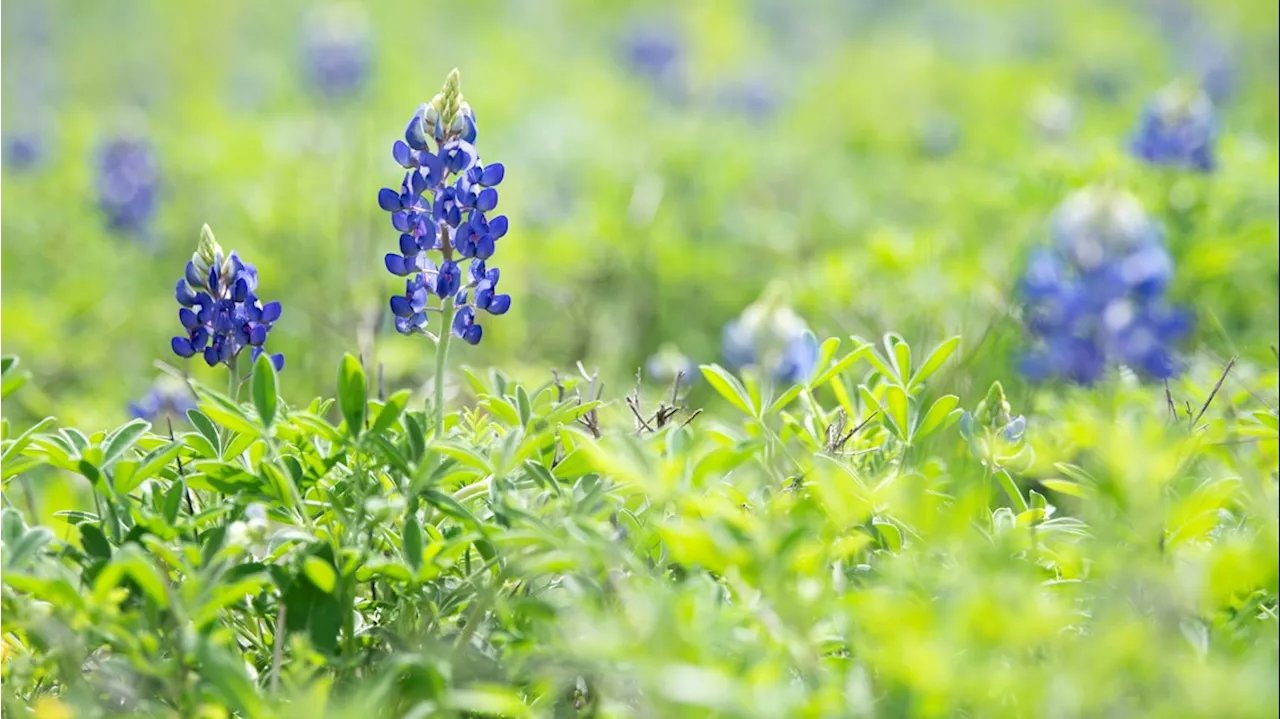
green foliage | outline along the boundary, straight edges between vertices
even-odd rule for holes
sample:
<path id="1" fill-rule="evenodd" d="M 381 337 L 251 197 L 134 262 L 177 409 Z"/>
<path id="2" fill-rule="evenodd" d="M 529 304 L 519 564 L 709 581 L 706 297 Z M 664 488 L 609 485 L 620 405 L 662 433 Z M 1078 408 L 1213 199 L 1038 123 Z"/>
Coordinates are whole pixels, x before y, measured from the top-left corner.
<path id="1" fill-rule="evenodd" d="M 480 402 L 446 417 L 446 436 L 433 438 L 408 392 L 368 401 L 358 360 L 341 361 L 338 402 L 318 399 L 298 408 L 269 395 L 271 363 L 255 366 L 252 407 L 199 387 L 207 412 L 191 412 L 193 429 L 167 437 L 140 420 L 90 437 L 48 421 L 5 443 L 6 466 L 38 482 L 72 471 L 92 486 L 92 509 L 58 512 L 46 526 L 30 526 L 16 508 L 3 511 L 4 706 L 68 706 L 111 716 L 345 716 L 356 706 L 367 716 L 672 716 L 1023 715 L 1041 712 L 1217 716 L 1225 701 L 1238 716 L 1264 716 L 1276 706 L 1277 497 L 1275 411 L 1251 409 L 1251 393 L 1235 393 L 1207 406 L 1197 431 L 1160 417 L 1160 393 L 1116 384 L 1108 409 L 1077 392 L 1044 409 L 1030 433 L 1040 459 L 1017 469 L 968 452 L 948 423 L 961 409 L 955 395 L 933 395 L 924 382 L 958 346 L 950 339 L 914 370 L 906 342 L 890 336 L 883 353 L 858 340 L 846 363 L 833 339 L 823 344 L 821 382 L 774 389 L 711 365 L 703 368 L 732 414 L 690 412 L 679 389 L 648 414 L 638 393 L 625 398 L 636 426 L 627 430 L 620 404 L 583 400 L 590 375 L 529 387 L 498 374 L 467 373 Z M 1009 405 L 997 387 L 975 413 Z M 1192 377 L 1170 392 L 1207 393 Z M 1273 369 L 1252 379 L 1275 389 Z"/>

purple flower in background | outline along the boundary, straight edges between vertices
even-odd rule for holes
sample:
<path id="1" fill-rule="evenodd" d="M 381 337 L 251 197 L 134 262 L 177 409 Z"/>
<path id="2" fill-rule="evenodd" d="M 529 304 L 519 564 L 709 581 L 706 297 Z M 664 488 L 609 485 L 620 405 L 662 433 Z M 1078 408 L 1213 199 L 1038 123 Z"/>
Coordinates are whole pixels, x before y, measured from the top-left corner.
<path id="1" fill-rule="evenodd" d="M 26 172 L 34 169 L 42 162 L 46 155 L 46 148 L 40 137 L 35 134 L 12 134 L 6 133 L 3 144 L 3 169 L 18 172 Z"/>
<path id="2" fill-rule="evenodd" d="M 769 288 L 761 299 L 747 307 L 740 316 L 727 324 L 722 332 L 722 354 L 725 364 L 734 370 L 749 366 L 760 367 L 777 381 L 788 383 L 802 382 L 808 379 L 816 366 L 818 349 L 817 341 L 805 322 L 784 302 L 781 285 L 774 285 Z"/>
<path id="3" fill-rule="evenodd" d="M 354 5 L 329 6 L 316 11 L 309 17 L 303 29 L 302 48 L 304 71 L 311 89 L 330 100 L 357 95 L 367 83 L 371 74 L 373 51 L 372 36 L 367 18 L 362 9 Z"/>
<path id="4" fill-rule="evenodd" d="M 630 72 L 650 83 L 656 91 L 673 101 L 682 101 L 685 91 L 685 44 L 682 36 L 676 28 L 664 23 L 639 23 L 629 29 L 622 42 L 621 52 L 623 63 Z"/>
<path id="5" fill-rule="evenodd" d="M 196 408 L 197 404 L 190 391 L 179 382 L 160 380 L 153 384 L 142 398 L 128 405 L 129 414 L 133 417 L 153 421 L 166 415 L 180 418 L 185 417 L 187 411 Z"/>
<path id="6" fill-rule="evenodd" d="M 744 78 L 720 83 L 714 94 L 716 106 L 723 110 L 739 115 L 753 122 L 762 122 L 771 119 L 776 113 L 778 105 L 777 96 L 770 83 L 760 76 L 749 76 Z"/>
<path id="7" fill-rule="evenodd" d="M 416 111 L 406 127 L 403 140 L 395 141 L 391 156 L 406 172 L 398 188 L 383 188 L 378 194 L 378 205 L 390 214 L 391 224 L 400 234 L 397 252 L 385 255 L 384 263 L 390 274 L 405 278 L 405 292 L 389 299 L 397 331 L 403 334 L 428 334 L 428 313 L 442 311 L 450 299 L 455 311 L 450 331 L 470 344 L 477 344 L 482 336 L 479 311 L 498 316 L 510 310 L 511 297 L 498 291 L 500 270 L 487 264 L 510 227 L 506 216 L 493 214 L 499 200 L 497 187 L 505 177 L 505 167 L 499 163 L 483 164 L 476 149 L 477 128 L 474 114 L 461 93 L 456 69 L 448 77 L 442 91 Z M 460 262 L 469 260 L 465 273 Z"/>
<path id="8" fill-rule="evenodd" d="M 119 138 L 109 142 L 101 148 L 97 161 L 96 187 L 98 191 L 98 204 L 112 230 L 137 235 L 146 235 L 156 210 L 159 181 L 158 169 L 152 146 L 144 140 Z"/>
<path id="9" fill-rule="evenodd" d="M 1054 247 L 1034 254 L 1022 279 L 1025 316 L 1035 346 L 1023 359 L 1023 372 L 1034 381 L 1057 377 L 1085 385 L 1098 380 L 1111 363 L 1122 364 L 1151 379 L 1167 379 L 1178 372 L 1173 345 L 1190 331 L 1190 318 L 1185 311 L 1169 306 L 1163 296 L 1173 274 L 1173 263 L 1163 246 L 1160 231 L 1130 194 L 1092 187 L 1071 195 L 1054 215 Z"/>
<path id="10" fill-rule="evenodd" d="M 256 295 L 258 276 L 255 266 L 242 261 L 234 250 L 226 258 L 207 224 L 202 230 L 199 247 L 187 264 L 183 278 L 178 280 L 175 290 L 175 297 L 180 306 L 178 316 L 186 334 L 171 338 L 171 346 L 175 354 L 186 359 L 199 353 L 210 367 L 223 363 L 233 367 L 245 347 L 251 348 L 251 360 L 255 361 L 265 350 L 264 346 L 269 332 L 282 313 L 280 302 L 262 303 Z M 269 356 L 277 371 L 284 368 L 284 356 L 278 353 Z"/>
<path id="11" fill-rule="evenodd" d="M 1212 103 L 1203 91 L 1175 85 L 1160 92 L 1144 110 L 1136 130 L 1130 140 L 1130 150 L 1134 156 L 1152 165 L 1190 168 L 1201 171 L 1212 171 L 1216 165 L 1213 145 L 1217 131 Z"/>
<path id="12" fill-rule="evenodd" d="M 679 373 L 683 372 L 683 382 L 687 384 L 696 381 L 699 374 L 696 363 L 684 354 L 674 344 L 666 343 L 648 359 L 645 366 L 646 374 L 650 379 L 660 382 L 672 382 Z"/>

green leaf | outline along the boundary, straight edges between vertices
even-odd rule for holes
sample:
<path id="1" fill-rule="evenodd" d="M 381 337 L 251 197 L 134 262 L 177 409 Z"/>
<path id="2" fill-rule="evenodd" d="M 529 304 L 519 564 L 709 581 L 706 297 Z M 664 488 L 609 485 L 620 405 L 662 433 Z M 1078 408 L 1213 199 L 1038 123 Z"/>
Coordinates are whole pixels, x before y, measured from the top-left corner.
<path id="1" fill-rule="evenodd" d="M 408 390 L 401 390 L 391 395 L 380 410 L 371 428 L 371 433 L 380 433 L 389 430 L 399 418 L 407 405 L 412 393 Z"/>
<path id="2" fill-rule="evenodd" d="M 804 385 L 797 384 L 792 386 L 780 395 L 770 405 L 765 414 L 773 414 L 779 411 L 795 400 L 805 388 Z"/>
<path id="3" fill-rule="evenodd" d="M 1257 421 L 1266 427 L 1274 431 L 1280 430 L 1280 418 L 1275 414 L 1268 410 L 1256 410 L 1251 414 Z"/>
<path id="4" fill-rule="evenodd" d="M 8 373 L 20 363 L 19 357 L 15 356 L 5 356 L 0 359 L 0 376 Z"/>
<path id="5" fill-rule="evenodd" d="M 481 527 L 480 523 L 470 511 L 451 496 L 433 488 L 422 491 L 423 500 L 445 514 L 466 522 L 476 527 Z"/>
<path id="6" fill-rule="evenodd" d="M 54 535 L 48 529 L 41 527 L 35 527 L 29 529 L 11 544 L 6 541 L 2 567 L 6 568 L 5 574 L 22 567 L 48 544 L 54 540 Z"/>
<path id="7" fill-rule="evenodd" d="M 503 717 L 511 719 L 520 719 L 533 716 L 533 712 L 519 697 L 512 688 L 493 685 L 473 685 L 465 689 L 455 689 L 450 695 L 451 704 L 454 709 L 470 714 Z"/>
<path id="8" fill-rule="evenodd" d="M 157 448 L 153 450 L 142 459 L 133 475 L 133 486 L 135 487 L 143 481 L 156 475 L 162 470 L 180 453 L 183 446 L 182 442 L 172 442 Z M 132 489 L 122 491 L 117 485 L 117 490 L 126 493 Z"/>
<path id="9" fill-rule="evenodd" d="M 522 427 L 527 426 L 532 413 L 530 400 L 528 395 L 523 386 L 517 385 L 515 394 L 516 404 L 520 425 Z"/>
<path id="10" fill-rule="evenodd" d="M 0 457 L 0 464 L 8 468 L 9 460 L 23 450 L 30 442 L 33 436 L 55 421 L 54 417 L 45 417 L 16 438 L 4 448 L 3 453 Z"/>
<path id="11" fill-rule="evenodd" d="M 960 343 L 960 337 L 956 336 L 944 341 L 932 350 L 910 381 L 910 387 L 917 387 L 935 373 L 955 351 Z"/>
<path id="12" fill-rule="evenodd" d="M 22 373 L 16 373 L 10 374 L 6 373 L 0 381 L 0 399 L 6 398 L 26 383 L 29 379 L 29 375 Z"/>
<path id="13" fill-rule="evenodd" d="M 885 346 L 890 350 L 892 359 L 900 382 L 904 381 L 911 376 L 912 366 L 911 350 L 908 344 L 899 336 L 889 332 L 884 338 Z"/>
<path id="14" fill-rule="evenodd" d="M 275 418 L 278 405 L 277 377 L 276 371 L 268 353 L 264 352 L 258 358 L 253 368 L 251 391 L 253 403 L 264 428 L 270 429 Z"/>
<path id="15" fill-rule="evenodd" d="M 830 337 L 822 342 L 818 349 L 817 360 L 814 365 L 815 368 L 826 368 L 840 346 L 841 340 L 836 337 Z"/>
<path id="16" fill-rule="evenodd" d="M 210 396 L 200 403 L 200 410 L 216 424 L 243 435 L 262 435 L 263 429 L 249 419 L 234 403 L 217 396 Z"/>
<path id="17" fill-rule="evenodd" d="M 956 409 L 960 399 L 954 395 L 945 395 L 934 402 L 921 421 L 915 433 L 916 437 L 923 438 L 945 427 L 958 418 L 961 413 Z"/>
<path id="18" fill-rule="evenodd" d="M 342 361 L 338 375 L 338 398 L 341 411 L 346 422 L 348 435 L 353 438 L 358 438 L 363 430 L 366 410 L 366 384 L 363 368 L 354 356 L 347 354 Z"/>
<path id="19" fill-rule="evenodd" d="M 895 384 L 885 388 L 884 399 L 881 406 L 897 430 L 897 435 L 906 440 L 909 429 L 909 402 L 906 392 L 899 386 Z"/>
<path id="20" fill-rule="evenodd" d="M 134 444 L 151 426 L 149 422 L 141 419 L 134 419 L 114 432 L 106 442 L 101 466 L 108 466 Z"/>
<path id="21" fill-rule="evenodd" d="M 863 345 L 847 354 L 831 366 L 821 373 L 809 383 L 809 387 L 816 388 L 822 386 L 857 362 L 862 357 L 870 352 L 870 345 Z"/>
<path id="22" fill-rule="evenodd" d="M 185 485 L 183 481 L 179 480 L 174 482 L 165 494 L 162 504 L 162 514 L 166 522 L 170 525 L 174 524 L 181 509 L 183 499 L 185 492 Z"/>
<path id="23" fill-rule="evenodd" d="M 745 388 L 739 380 L 718 365 L 711 364 L 699 366 L 708 382 L 720 395 L 741 411 L 753 417 L 758 415 Z"/>
<path id="24" fill-rule="evenodd" d="M 491 473 L 494 469 L 488 459 L 471 447 L 459 444 L 439 442 L 430 445 L 432 449 L 445 456 L 453 458 L 465 465 L 477 468 L 487 473 Z"/>
<path id="25" fill-rule="evenodd" d="M 111 546 L 102 530 L 96 525 L 87 523 L 79 524 L 81 539 L 81 545 L 87 555 L 100 559 L 110 559 L 112 552 Z"/>
<path id="26" fill-rule="evenodd" d="M 1029 508 L 1028 504 L 1014 481 L 1007 471 L 997 471 L 995 476 L 998 482 L 1004 490 L 1013 505 L 1013 511 L 1017 514 L 1024 512 Z"/>
<path id="27" fill-rule="evenodd" d="M 332 594 L 336 586 L 337 574 L 332 564 L 325 560 L 315 556 L 309 556 L 304 559 L 303 566 L 303 572 L 316 587 L 327 594 Z"/>
<path id="28" fill-rule="evenodd" d="M 1092 487 L 1068 480 L 1067 479 L 1045 479 L 1039 480 L 1039 483 L 1046 488 L 1065 495 L 1083 498 L 1092 494 Z"/>
<path id="29" fill-rule="evenodd" d="M 892 522 L 878 518 L 873 518 L 872 523 L 880 535 L 883 546 L 891 552 L 897 552 L 901 550 L 903 542 L 901 530 Z"/>
<path id="30" fill-rule="evenodd" d="M 215 452 L 220 451 L 220 441 L 218 432 L 216 427 L 209 417 L 201 412 L 197 409 L 192 409 L 187 411 L 187 417 L 200 434 L 204 437 L 215 450 Z"/>
<path id="31" fill-rule="evenodd" d="M 422 563 L 424 543 L 422 527 L 416 512 L 409 512 L 404 522 L 403 553 L 406 561 L 416 575 Z"/>

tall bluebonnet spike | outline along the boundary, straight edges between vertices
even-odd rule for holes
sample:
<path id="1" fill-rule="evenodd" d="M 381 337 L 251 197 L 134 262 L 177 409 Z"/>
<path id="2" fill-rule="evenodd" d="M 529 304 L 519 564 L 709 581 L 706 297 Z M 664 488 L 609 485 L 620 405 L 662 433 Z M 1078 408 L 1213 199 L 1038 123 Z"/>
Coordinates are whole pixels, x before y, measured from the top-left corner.
<path id="1" fill-rule="evenodd" d="M 235 251 L 223 258 L 221 249 L 205 226 L 200 246 L 185 269 L 186 278 L 178 281 L 174 294 L 180 305 L 179 318 L 187 335 L 171 338 L 171 348 L 178 356 L 186 358 L 199 353 L 210 366 L 222 363 L 231 363 L 246 346 L 260 349 L 273 325 L 281 317 L 282 309 L 278 302 L 261 303 L 255 293 L 259 281 L 255 266 L 244 262 Z M 200 266 L 208 263 L 207 276 L 200 278 Z M 278 366 L 283 367 L 282 355 Z"/>
<path id="2" fill-rule="evenodd" d="M 1124 364 L 1148 379 L 1167 379 L 1178 371 L 1173 346 L 1189 332 L 1189 317 L 1181 310 L 1168 306 L 1163 294 L 1173 275 L 1172 261 L 1163 247 L 1161 233 L 1130 194 L 1091 187 L 1069 196 L 1054 216 L 1054 249 L 1036 252 L 1021 282 L 1025 320 L 1034 344 L 1022 360 L 1022 371 L 1033 381 L 1060 378 L 1085 385 L 1100 380 L 1109 364 Z"/>
<path id="3" fill-rule="evenodd" d="M 385 189 L 378 193 L 378 206 L 391 213 L 392 224 L 400 233 L 398 252 L 385 255 L 384 264 L 391 274 L 406 278 L 405 293 L 389 299 L 396 330 L 403 334 L 427 333 L 427 313 L 441 311 L 446 301 L 454 303 L 457 320 L 452 331 L 468 343 L 479 343 L 483 331 L 473 322 L 477 309 L 500 315 L 510 309 L 511 297 L 494 292 L 498 274 L 496 268 L 486 268 L 483 260 L 495 254 L 497 241 L 507 233 L 510 224 L 504 215 L 489 220 L 485 213 L 495 210 L 500 197 L 494 187 L 503 181 L 506 169 L 499 163 L 483 164 L 474 145 L 478 132 L 473 111 L 463 98 L 456 71 L 449 76 L 441 92 L 416 111 L 405 132 L 405 139 L 393 142 L 392 157 L 398 165 L 410 170 L 399 190 Z M 457 261 L 475 257 L 465 280 Z M 438 265 L 427 254 L 440 252 Z M 436 297 L 435 306 L 429 306 L 431 296 Z"/>
<path id="4" fill-rule="evenodd" d="M 1198 88 L 1194 89 L 1173 85 L 1161 91 L 1144 109 L 1137 128 L 1130 140 L 1129 147 L 1134 156 L 1152 165 L 1182 167 L 1206 172 L 1215 169 L 1214 143 L 1218 131 L 1212 103 L 1206 94 Z"/>

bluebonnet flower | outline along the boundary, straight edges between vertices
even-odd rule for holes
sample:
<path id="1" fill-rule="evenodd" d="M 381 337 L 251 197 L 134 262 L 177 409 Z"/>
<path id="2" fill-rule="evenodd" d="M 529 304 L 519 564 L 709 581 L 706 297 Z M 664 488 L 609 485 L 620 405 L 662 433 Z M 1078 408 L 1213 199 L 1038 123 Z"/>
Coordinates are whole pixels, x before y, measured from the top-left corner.
<path id="1" fill-rule="evenodd" d="M 189 390 L 180 382 L 162 380 L 153 384 L 142 398 L 128 405 L 129 412 L 132 417 L 153 421 L 165 415 L 183 418 L 188 410 L 196 408 L 197 404 Z"/>
<path id="2" fill-rule="evenodd" d="M 14 134 L 9 136 L 7 132 L 3 144 L 3 163 L 4 169 L 19 172 L 23 172 L 33 169 L 38 166 L 45 156 L 45 145 L 37 134 Z"/>
<path id="3" fill-rule="evenodd" d="M 1189 332 L 1189 315 L 1167 304 L 1164 294 L 1173 274 L 1173 263 L 1162 244 L 1160 229 L 1147 217 L 1138 201 L 1128 194 L 1092 187 L 1069 196 L 1053 217 L 1054 247 L 1034 254 L 1022 279 L 1028 326 L 1037 346 L 1023 359 L 1023 370 L 1033 381 L 1057 377 L 1088 385 L 1099 378 L 1110 363 L 1120 363 L 1151 379 L 1167 379 L 1177 372 L 1172 345 Z"/>
<path id="4" fill-rule="evenodd" d="M 790 383 L 807 380 L 817 364 L 818 347 L 816 339 L 803 320 L 784 304 L 781 287 L 776 285 L 767 290 L 762 298 L 745 309 L 740 316 L 726 325 L 722 334 L 722 353 L 725 364 L 734 369 L 750 366 L 760 367 L 777 381 Z"/>
<path id="5" fill-rule="evenodd" d="M 428 313 L 443 311 L 446 299 L 452 299 L 452 332 L 470 344 L 478 344 L 483 334 L 478 312 L 501 315 L 511 308 L 511 296 L 498 292 L 500 270 L 487 264 L 496 251 L 497 243 L 507 233 L 509 226 L 507 216 L 491 216 L 498 202 L 498 187 L 506 171 L 501 163 L 482 164 L 475 147 L 477 132 L 475 115 L 460 93 L 456 69 L 448 77 L 441 93 L 415 112 L 406 129 L 403 141 L 397 140 L 392 147 L 392 157 L 406 172 L 399 188 L 383 188 L 378 195 L 379 207 L 390 213 L 392 226 L 400 232 L 398 252 L 385 255 L 385 266 L 391 274 L 405 278 L 405 292 L 390 299 L 396 330 L 403 334 L 428 334 Z M 470 260 L 464 276 L 460 261 Z M 439 252 L 439 263 L 427 255 Z M 429 306 L 433 297 L 438 299 L 436 307 Z"/>
<path id="6" fill-rule="evenodd" d="M 1012 416 L 1012 410 L 1000 382 L 996 381 L 992 384 L 985 399 L 979 403 L 974 412 L 964 411 L 960 421 L 960 434 L 968 442 L 972 455 L 988 464 L 996 466 L 1005 466 L 1017 459 L 1029 460 L 1030 449 L 1026 442 L 1026 421 L 1023 415 Z"/>
<path id="7" fill-rule="evenodd" d="M 772 118 L 778 110 L 778 94 L 763 76 L 751 75 L 735 80 L 721 82 L 714 93 L 715 104 L 723 110 L 737 114 L 752 122 L 764 122 Z"/>
<path id="8" fill-rule="evenodd" d="M 366 16 L 357 5 L 327 7 L 311 16 L 304 26 L 302 44 L 304 68 L 310 87 L 323 96 L 333 99 L 357 95 L 368 81 L 372 64 L 372 40 Z"/>
<path id="9" fill-rule="evenodd" d="M 698 375 L 696 364 L 679 350 L 674 344 L 666 343 L 646 361 L 646 373 L 650 379 L 660 382 L 672 382 L 680 371 L 684 373 L 683 381 L 687 383 L 695 380 Z"/>
<path id="10" fill-rule="evenodd" d="M 157 164 L 150 144 L 144 140 L 117 138 L 104 145 L 98 156 L 96 186 L 98 190 L 98 203 L 112 229 L 139 235 L 147 232 L 156 209 L 159 180 Z"/>
<path id="11" fill-rule="evenodd" d="M 1213 147 L 1217 131 L 1212 103 L 1203 91 L 1174 84 L 1160 92 L 1144 110 L 1137 128 L 1130 140 L 1130 151 L 1135 157 L 1154 165 L 1192 168 L 1201 171 L 1212 171 L 1216 165 Z"/>
<path id="12" fill-rule="evenodd" d="M 624 63 L 630 71 L 647 81 L 660 93 L 675 101 L 682 100 L 684 93 L 685 51 L 683 39 L 678 31 L 666 24 L 658 23 L 639 23 L 630 28 L 623 41 L 622 51 Z"/>
<path id="13" fill-rule="evenodd" d="M 241 351 L 247 347 L 251 348 L 251 360 L 255 361 L 265 351 L 264 346 L 269 332 L 282 313 L 280 302 L 261 303 L 256 295 L 258 275 L 255 267 L 243 261 L 234 250 L 225 258 L 209 227 L 205 224 L 198 248 L 186 266 L 184 278 L 178 280 L 175 290 L 175 297 L 181 306 L 178 314 L 185 331 L 184 335 L 173 337 L 170 345 L 176 355 L 187 358 L 199 353 L 210 367 L 221 363 L 234 366 Z M 284 355 L 277 353 L 269 356 L 277 371 L 284 368 Z"/>

